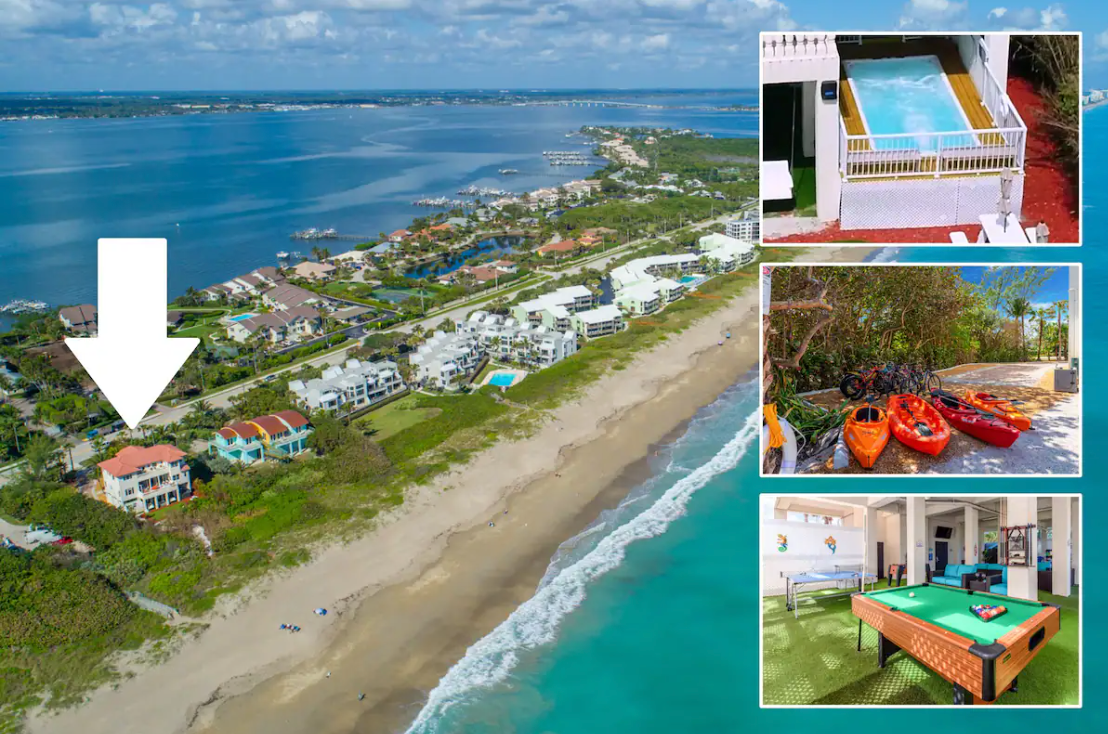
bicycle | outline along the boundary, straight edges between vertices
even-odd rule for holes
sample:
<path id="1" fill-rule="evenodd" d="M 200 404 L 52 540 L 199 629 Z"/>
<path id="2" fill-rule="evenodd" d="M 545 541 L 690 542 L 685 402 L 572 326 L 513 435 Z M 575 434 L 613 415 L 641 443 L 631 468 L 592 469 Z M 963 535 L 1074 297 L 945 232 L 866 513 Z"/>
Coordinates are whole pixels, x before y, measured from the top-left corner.
<path id="1" fill-rule="evenodd" d="M 885 394 L 890 392 L 893 386 L 889 372 L 889 365 L 879 365 L 859 373 L 849 373 L 841 379 L 839 387 L 842 394 L 849 399 L 856 400 L 870 393 Z"/>

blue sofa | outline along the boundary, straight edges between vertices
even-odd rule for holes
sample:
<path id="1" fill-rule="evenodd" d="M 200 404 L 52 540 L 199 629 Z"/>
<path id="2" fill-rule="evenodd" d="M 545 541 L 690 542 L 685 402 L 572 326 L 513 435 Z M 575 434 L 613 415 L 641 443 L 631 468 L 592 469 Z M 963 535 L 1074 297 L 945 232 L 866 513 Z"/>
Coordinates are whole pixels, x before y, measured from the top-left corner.
<path id="1" fill-rule="evenodd" d="M 933 575 L 931 580 L 933 583 L 940 584 L 962 588 L 969 588 L 969 581 L 976 577 L 977 569 L 974 565 L 948 564 L 944 570 Z"/>

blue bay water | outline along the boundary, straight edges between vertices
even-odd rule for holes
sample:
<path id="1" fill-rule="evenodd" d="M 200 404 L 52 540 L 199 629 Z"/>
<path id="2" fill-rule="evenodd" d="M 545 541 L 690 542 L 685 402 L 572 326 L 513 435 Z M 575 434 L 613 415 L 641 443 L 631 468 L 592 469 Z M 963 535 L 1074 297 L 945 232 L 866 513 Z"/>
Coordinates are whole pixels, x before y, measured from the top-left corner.
<path id="1" fill-rule="evenodd" d="M 1108 155 L 1108 112 L 1097 110 L 1085 115 L 1084 248 L 1019 249 L 973 248 L 905 248 L 886 252 L 882 259 L 919 263 L 1084 262 L 1083 394 L 1086 460 L 1083 478 L 971 479 L 939 478 L 861 479 L 847 488 L 808 478 L 760 479 L 750 414 L 758 402 L 754 384 L 737 385 L 701 412 L 644 485 L 570 550 L 555 558 L 535 597 L 480 643 L 446 675 L 409 731 L 421 734 L 529 734 L 615 732 L 655 734 L 822 729 L 888 725 L 891 716 L 906 722 L 906 715 L 882 710 L 759 710 L 758 494 L 762 492 L 972 493 L 1083 493 L 1085 568 L 1095 569 L 1099 561 L 1096 521 L 1107 509 L 1108 466 L 1097 450 L 1108 424 L 1099 402 L 1108 398 L 1108 389 L 1100 379 L 1108 328 L 1100 316 L 1108 286 L 1108 244 L 1102 230 L 1108 226 L 1108 175 L 1096 162 Z M 1090 731 L 1108 724 L 1108 706 L 1098 693 L 1108 667 L 1101 653 L 1108 644 L 1102 622 L 1106 593 L 1092 569 L 1082 590 L 1083 710 L 1070 711 L 991 709 L 987 717 L 946 709 L 911 713 L 951 734 L 972 734 L 983 729 Z"/>
<path id="2" fill-rule="evenodd" d="M 591 173 L 590 167 L 550 167 L 540 154 L 545 150 L 588 151 L 583 138 L 564 136 L 586 124 L 690 127 L 719 136 L 757 135 L 757 113 L 720 111 L 720 106 L 757 103 L 756 92 L 661 94 L 656 97 L 632 97 L 627 101 L 666 105 L 662 108 L 577 106 L 435 106 L 103 120 L 26 121 L 0 124 L 0 305 L 14 298 L 39 299 L 55 305 L 92 301 L 95 296 L 95 244 L 98 237 L 166 237 L 169 244 L 171 298 L 191 286 L 199 289 L 276 261 L 276 251 L 310 250 L 311 243 L 289 241 L 289 233 L 310 227 L 335 228 L 343 233 L 372 236 L 394 230 L 434 211 L 410 206 L 413 200 L 427 196 L 450 196 L 469 184 L 519 191 L 559 184 Z M 336 254 L 356 242 L 322 242 Z M 501 168 L 518 168 L 519 175 L 499 176 Z"/>

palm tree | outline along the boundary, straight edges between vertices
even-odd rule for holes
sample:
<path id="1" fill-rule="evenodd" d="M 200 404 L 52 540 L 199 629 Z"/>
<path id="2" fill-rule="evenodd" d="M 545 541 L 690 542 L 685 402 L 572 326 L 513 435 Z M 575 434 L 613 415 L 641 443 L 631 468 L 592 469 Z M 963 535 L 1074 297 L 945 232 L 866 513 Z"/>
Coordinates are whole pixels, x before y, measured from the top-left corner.
<path id="1" fill-rule="evenodd" d="M 1054 302 L 1053 306 L 1056 312 L 1057 318 L 1057 331 L 1056 336 L 1058 361 L 1062 361 L 1062 321 L 1063 315 L 1068 312 L 1069 303 L 1067 299 Z"/>
<path id="2" fill-rule="evenodd" d="M 1043 338 L 1046 324 L 1048 319 L 1052 317 L 1052 309 L 1041 308 L 1033 312 L 1038 322 L 1038 344 L 1036 360 L 1041 362 Z"/>
<path id="3" fill-rule="evenodd" d="M 1028 299 L 1021 296 L 1017 296 L 1010 299 L 1007 304 L 1007 314 L 1013 318 L 1018 319 L 1019 323 L 1021 354 L 1021 358 L 1026 358 L 1025 337 L 1025 319 L 1029 314 L 1033 313 L 1033 309 Z"/>

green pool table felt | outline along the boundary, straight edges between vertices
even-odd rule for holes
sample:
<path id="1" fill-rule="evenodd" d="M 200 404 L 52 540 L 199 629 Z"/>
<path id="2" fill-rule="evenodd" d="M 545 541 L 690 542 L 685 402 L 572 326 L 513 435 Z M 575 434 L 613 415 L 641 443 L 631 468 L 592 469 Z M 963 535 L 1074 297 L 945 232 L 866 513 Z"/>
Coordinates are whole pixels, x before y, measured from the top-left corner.
<path id="1" fill-rule="evenodd" d="M 1044 608 L 1041 604 L 1011 597 L 975 593 L 971 594 L 967 590 L 931 584 L 885 589 L 865 593 L 867 597 L 905 613 L 982 644 L 991 644 L 1010 631 L 1031 618 Z M 969 609 L 974 604 L 988 604 L 1004 606 L 1009 611 L 990 621 L 983 621 Z"/>

